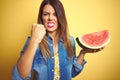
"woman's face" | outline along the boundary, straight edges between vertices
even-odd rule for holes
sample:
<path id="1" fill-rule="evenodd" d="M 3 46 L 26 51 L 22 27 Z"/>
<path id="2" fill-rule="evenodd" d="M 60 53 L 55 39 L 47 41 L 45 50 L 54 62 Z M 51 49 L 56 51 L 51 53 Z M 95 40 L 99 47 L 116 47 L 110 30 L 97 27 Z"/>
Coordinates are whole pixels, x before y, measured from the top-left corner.
<path id="1" fill-rule="evenodd" d="M 58 27 L 58 23 L 56 13 L 54 9 L 51 5 L 47 4 L 49 5 L 45 5 L 43 9 L 42 20 L 43 20 L 43 24 L 45 27 L 48 33 L 55 32 L 56 32 Z"/>

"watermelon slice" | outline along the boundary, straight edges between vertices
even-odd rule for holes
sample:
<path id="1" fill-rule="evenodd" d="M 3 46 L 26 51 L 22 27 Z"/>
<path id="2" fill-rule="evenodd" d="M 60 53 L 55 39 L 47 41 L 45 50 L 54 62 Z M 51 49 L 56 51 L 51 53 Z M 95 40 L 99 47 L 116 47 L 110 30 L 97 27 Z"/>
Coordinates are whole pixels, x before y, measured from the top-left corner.
<path id="1" fill-rule="evenodd" d="M 81 36 L 76 38 L 76 40 L 80 47 L 85 48 L 93 49 L 97 49 L 101 48 L 105 46 L 109 43 L 110 39 L 110 35 L 108 30 L 103 30 L 101 31 L 88 34 L 85 34 Z"/>

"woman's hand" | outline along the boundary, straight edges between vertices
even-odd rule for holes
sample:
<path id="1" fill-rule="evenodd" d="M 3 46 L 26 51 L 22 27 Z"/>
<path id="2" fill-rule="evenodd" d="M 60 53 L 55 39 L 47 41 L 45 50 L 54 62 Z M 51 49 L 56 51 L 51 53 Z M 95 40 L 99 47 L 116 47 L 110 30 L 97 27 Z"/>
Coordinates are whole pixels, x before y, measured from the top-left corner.
<path id="1" fill-rule="evenodd" d="M 33 24 L 32 27 L 31 33 L 31 37 L 32 41 L 39 43 L 40 43 L 43 38 L 44 37 L 46 33 L 46 29 L 45 29 L 44 25 L 40 24 Z"/>
<path id="2" fill-rule="evenodd" d="M 85 54 L 88 53 L 95 53 L 100 51 L 104 49 L 104 47 L 103 47 L 99 49 L 91 49 L 83 48 L 80 52 L 78 56 L 78 63 L 81 65 L 84 59 Z"/>
<path id="3" fill-rule="evenodd" d="M 81 51 L 81 53 L 95 53 L 100 51 L 104 49 L 104 47 L 97 49 L 91 49 L 83 48 Z"/>

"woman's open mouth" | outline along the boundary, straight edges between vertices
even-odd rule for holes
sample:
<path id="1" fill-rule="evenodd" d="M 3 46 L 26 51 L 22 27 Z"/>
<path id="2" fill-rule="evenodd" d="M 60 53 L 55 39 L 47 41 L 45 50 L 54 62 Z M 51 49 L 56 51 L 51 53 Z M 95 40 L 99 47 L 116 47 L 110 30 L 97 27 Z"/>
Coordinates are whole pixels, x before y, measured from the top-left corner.
<path id="1" fill-rule="evenodd" d="M 54 22 L 48 22 L 47 25 L 48 29 L 49 28 L 55 27 L 53 26 L 55 25 Z"/>

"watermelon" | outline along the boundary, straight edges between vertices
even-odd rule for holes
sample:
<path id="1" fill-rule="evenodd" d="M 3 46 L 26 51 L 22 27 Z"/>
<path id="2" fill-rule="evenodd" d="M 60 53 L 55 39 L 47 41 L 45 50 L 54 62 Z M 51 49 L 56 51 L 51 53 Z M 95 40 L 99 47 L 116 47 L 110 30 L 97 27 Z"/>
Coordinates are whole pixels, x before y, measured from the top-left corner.
<path id="1" fill-rule="evenodd" d="M 81 36 L 76 38 L 76 40 L 80 47 L 84 48 L 93 49 L 99 49 L 107 45 L 110 41 L 110 34 L 108 30 L 103 30 L 101 31 L 95 32 L 87 34 L 81 35 Z"/>

